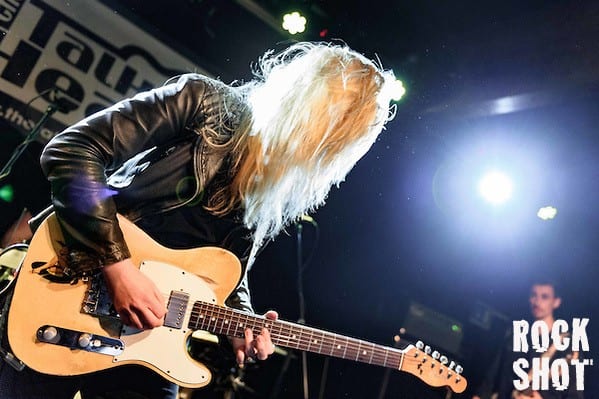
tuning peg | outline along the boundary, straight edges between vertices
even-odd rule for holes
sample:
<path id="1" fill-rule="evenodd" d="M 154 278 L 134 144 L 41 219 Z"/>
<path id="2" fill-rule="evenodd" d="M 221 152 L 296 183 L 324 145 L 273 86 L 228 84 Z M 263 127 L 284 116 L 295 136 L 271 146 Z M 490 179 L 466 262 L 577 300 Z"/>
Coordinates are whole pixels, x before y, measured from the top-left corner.
<path id="1" fill-rule="evenodd" d="M 458 364 L 455 368 L 455 372 L 458 374 L 461 374 L 463 372 L 463 368 L 462 366 Z"/>
<path id="2" fill-rule="evenodd" d="M 435 350 L 434 352 L 433 350 L 432 357 L 432 358 L 436 360 L 439 359 L 440 355 L 440 353 L 439 352 Z"/>
<path id="3" fill-rule="evenodd" d="M 446 365 L 449 361 L 447 357 L 448 356 L 442 355 L 440 358 L 440 362 L 444 365 Z"/>
<path id="4" fill-rule="evenodd" d="M 456 363 L 452 360 L 449 365 L 448 368 L 448 369 L 453 370 L 456 365 Z"/>
<path id="5" fill-rule="evenodd" d="M 430 346 L 428 345 L 426 345 L 424 349 L 424 351 L 426 354 L 430 354 L 432 350 Z"/>
<path id="6" fill-rule="evenodd" d="M 420 340 L 416 342 L 416 348 L 420 350 L 422 350 L 424 347 L 424 343 Z"/>

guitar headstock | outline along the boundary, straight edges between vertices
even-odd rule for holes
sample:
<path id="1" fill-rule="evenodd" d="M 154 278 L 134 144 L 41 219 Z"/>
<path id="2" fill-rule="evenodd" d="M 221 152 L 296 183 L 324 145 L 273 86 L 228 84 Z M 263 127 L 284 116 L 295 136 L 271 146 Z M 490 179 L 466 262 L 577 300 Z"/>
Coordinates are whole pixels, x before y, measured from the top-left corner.
<path id="1" fill-rule="evenodd" d="M 444 355 L 432 350 L 427 344 L 426 347 L 422 341 L 418 341 L 415 346 L 410 344 L 403 350 L 404 354 L 404 359 L 400 366 L 400 370 L 414 375 L 419 378 L 427 384 L 434 387 L 446 386 L 456 393 L 462 393 L 467 388 L 467 381 L 461 374 L 463 370 L 461 366 L 450 360 Z"/>

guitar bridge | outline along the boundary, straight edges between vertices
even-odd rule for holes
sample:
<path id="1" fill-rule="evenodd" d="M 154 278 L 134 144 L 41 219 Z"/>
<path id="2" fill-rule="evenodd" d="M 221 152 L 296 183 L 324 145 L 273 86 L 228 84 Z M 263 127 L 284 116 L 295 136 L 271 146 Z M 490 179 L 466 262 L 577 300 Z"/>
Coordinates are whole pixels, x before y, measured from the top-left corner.
<path id="1" fill-rule="evenodd" d="M 89 287 L 83 301 L 81 311 L 86 314 L 92 315 L 98 317 L 103 317 L 118 318 L 119 316 L 114 307 L 109 294 L 102 275 L 101 273 L 96 273 L 89 277 Z"/>

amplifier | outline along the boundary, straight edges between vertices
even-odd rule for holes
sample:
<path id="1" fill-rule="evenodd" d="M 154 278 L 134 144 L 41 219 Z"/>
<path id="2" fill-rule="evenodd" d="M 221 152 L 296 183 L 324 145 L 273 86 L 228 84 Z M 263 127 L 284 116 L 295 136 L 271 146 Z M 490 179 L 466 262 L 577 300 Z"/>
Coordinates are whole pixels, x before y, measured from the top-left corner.
<path id="1" fill-rule="evenodd" d="M 423 305 L 415 302 L 411 301 L 401 331 L 402 335 L 422 340 L 426 344 L 450 354 L 459 355 L 463 335 L 463 327 L 460 322 Z"/>

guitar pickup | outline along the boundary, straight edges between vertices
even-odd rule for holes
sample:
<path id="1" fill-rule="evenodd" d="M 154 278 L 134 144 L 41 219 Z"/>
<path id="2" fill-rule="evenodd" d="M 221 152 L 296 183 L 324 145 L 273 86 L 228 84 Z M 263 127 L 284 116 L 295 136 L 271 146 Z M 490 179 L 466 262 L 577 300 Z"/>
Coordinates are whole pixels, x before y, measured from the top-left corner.
<path id="1" fill-rule="evenodd" d="M 183 323 L 189 300 L 190 295 L 184 292 L 171 291 L 167 307 L 167 313 L 165 319 L 164 326 L 178 329 L 182 329 L 182 323 Z"/>
<path id="2" fill-rule="evenodd" d="M 75 350 L 76 349 L 105 355 L 114 356 L 120 355 L 124 350 L 124 343 L 119 339 L 89 333 L 85 332 L 72 330 L 50 325 L 45 325 L 38 328 L 36 335 L 37 340 L 44 343 L 62 346 Z"/>

